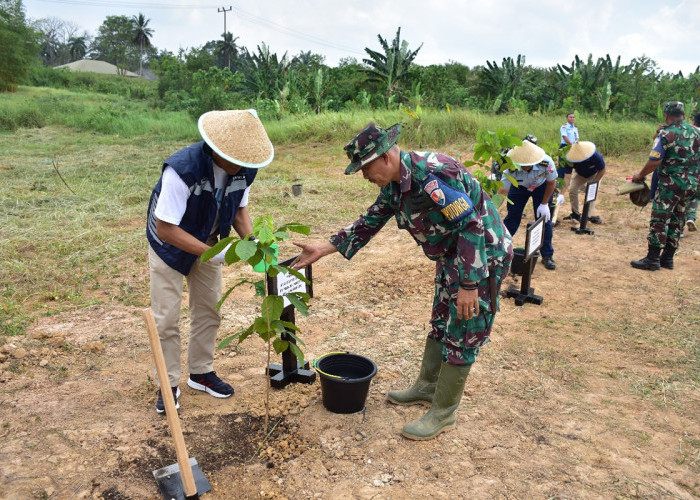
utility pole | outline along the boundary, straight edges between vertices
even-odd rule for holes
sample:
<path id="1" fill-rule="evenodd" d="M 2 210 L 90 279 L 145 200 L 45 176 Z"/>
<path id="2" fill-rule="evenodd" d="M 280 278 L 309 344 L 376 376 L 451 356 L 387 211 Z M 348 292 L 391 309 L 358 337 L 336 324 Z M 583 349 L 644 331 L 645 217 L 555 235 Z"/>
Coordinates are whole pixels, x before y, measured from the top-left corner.
<path id="1" fill-rule="evenodd" d="M 224 16 L 224 32 L 223 36 L 224 40 L 224 43 L 226 43 L 226 35 L 227 31 L 226 24 L 226 13 L 230 11 L 232 11 L 232 6 L 229 6 L 228 10 L 224 7 L 218 8 L 216 12 L 221 13 L 223 12 Z M 230 58 L 230 51 L 226 49 L 227 57 L 227 62 L 229 70 L 231 69 Z"/>

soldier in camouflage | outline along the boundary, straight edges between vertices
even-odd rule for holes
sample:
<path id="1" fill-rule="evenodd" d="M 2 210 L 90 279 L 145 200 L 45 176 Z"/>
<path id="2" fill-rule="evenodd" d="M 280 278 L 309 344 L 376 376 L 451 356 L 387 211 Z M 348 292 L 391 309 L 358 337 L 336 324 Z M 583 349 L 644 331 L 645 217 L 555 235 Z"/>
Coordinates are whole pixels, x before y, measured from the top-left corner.
<path id="1" fill-rule="evenodd" d="M 388 392 L 389 401 L 396 404 L 431 404 L 430 410 L 420 419 L 405 426 L 402 433 L 407 438 L 419 440 L 430 439 L 455 426 L 455 412 L 460 402 L 467 376 L 480 348 L 488 342 L 498 305 L 498 290 L 509 269 L 512 258 L 511 238 L 489 196 L 461 163 L 444 154 L 402 151 L 395 143 L 400 133 L 399 123 L 385 130 L 371 123 L 344 147 L 351 162 L 344 172 L 349 175 L 361 170 L 364 177 L 381 188 L 376 200 L 359 219 L 330 238 L 329 242 L 318 244 L 294 243 L 303 250 L 292 266 L 299 268 L 337 251 L 350 260 L 394 216 L 399 227 L 408 231 L 428 258 L 436 262 L 435 291 L 431 321 L 431 331 L 427 337 L 420 374 L 414 385 L 405 390 Z"/>
<path id="2" fill-rule="evenodd" d="M 645 176 L 658 168 L 659 183 L 653 201 L 648 240 L 648 252 L 646 257 L 631 262 L 632 267 L 652 271 L 664 268 L 673 269 L 673 258 L 679 243 L 681 231 L 685 223 L 685 215 L 686 205 L 696 193 L 700 172 L 700 130 L 684 122 L 684 103 L 677 101 L 671 101 L 664 106 L 664 117 L 666 125 L 658 133 L 648 159 L 641 171 L 632 177 L 633 182 L 643 182 Z"/>

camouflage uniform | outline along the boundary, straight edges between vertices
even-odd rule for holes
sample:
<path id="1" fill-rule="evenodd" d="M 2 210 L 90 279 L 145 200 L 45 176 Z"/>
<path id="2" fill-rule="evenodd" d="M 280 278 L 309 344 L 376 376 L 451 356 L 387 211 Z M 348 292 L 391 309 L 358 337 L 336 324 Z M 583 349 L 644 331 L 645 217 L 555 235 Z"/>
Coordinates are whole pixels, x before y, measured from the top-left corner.
<path id="1" fill-rule="evenodd" d="M 663 159 L 658 169 L 658 188 L 654 194 L 648 239 L 649 246 L 663 248 L 668 244 L 677 249 L 682 228 L 685 223 L 686 204 L 695 196 L 698 188 L 698 179 L 700 175 L 700 130 L 680 120 L 662 128 L 656 139 L 649 158 L 653 160 Z"/>
<path id="2" fill-rule="evenodd" d="M 497 291 L 508 272 L 512 258 L 512 245 L 511 238 L 490 198 L 461 163 L 444 154 L 401 151 L 401 183 L 391 182 L 382 188 L 376 200 L 358 220 L 330 238 L 330 242 L 349 260 L 395 215 L 398 228 L 407 230 L 421 247 L 428 258 L 436 262 L 435 292 L 429 337 L 443 344 L 443 359 L 451 364 L 460 365 L 473 363 L 480 347 L 487 343 L 498 305 L 498 296 L 492 308 L 488 276 L 495 276 Z M 458 222 L 449 222 L 448 218 L 422 186 L 430 174 L 462 193 L 466 193 L 475 206 L 472 212 Z M 458 320 L 456 301 L 460 281 L 464 280 L 478 282 L 479 313 L 469 320 Z"/>

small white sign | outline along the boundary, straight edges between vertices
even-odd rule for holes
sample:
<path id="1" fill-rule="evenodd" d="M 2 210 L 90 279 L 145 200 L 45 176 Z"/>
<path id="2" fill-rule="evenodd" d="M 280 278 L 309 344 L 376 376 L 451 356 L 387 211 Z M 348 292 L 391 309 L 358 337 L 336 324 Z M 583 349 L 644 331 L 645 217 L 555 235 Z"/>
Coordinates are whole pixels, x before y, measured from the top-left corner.
<path id="1" fill-rule="evenodd" d="M 585 202 L 591 202 L 596 200 L 598 187 L 599 183 L 598 182 L 588 183 L 586 194 Z"/>
<path id="2" fill-rule="evenodd" d="M 527 253 L 528 258 L 532 256 L 541 246 L 543 241 L 543 237 L 544 219 L 540 218 L 532 227 L 529 233 L 529 240 L 528 244 Z"/>
<path id="3" fill-rule="evenodd" d="M 276 276 L 277 287 L 277 291 L 276 295 L 281 296 L 294 292 L 302 292 L 307 293 L 307 285 L 298 278 L 290 273 L 281 273 Z M 306 278 L 306 268 L 298 269 L 298 272 Z M 284 296 L 284 307 L 291 305 L 291 302 Z"/>

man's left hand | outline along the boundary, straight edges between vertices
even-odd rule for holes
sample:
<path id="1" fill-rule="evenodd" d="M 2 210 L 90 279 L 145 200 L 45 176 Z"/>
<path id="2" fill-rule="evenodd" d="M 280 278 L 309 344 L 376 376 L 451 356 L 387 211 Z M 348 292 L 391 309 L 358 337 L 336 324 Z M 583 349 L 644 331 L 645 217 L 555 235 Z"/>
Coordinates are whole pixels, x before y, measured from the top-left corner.
<path id="1" fill-rule="evenodd" d="M 465 290 L 460 288 L 457 295 L 457 310 L 458 318 L 464 320 L 468 320 L 477 315 L 479 309 L 478 296 L 478 290 Z"/>

